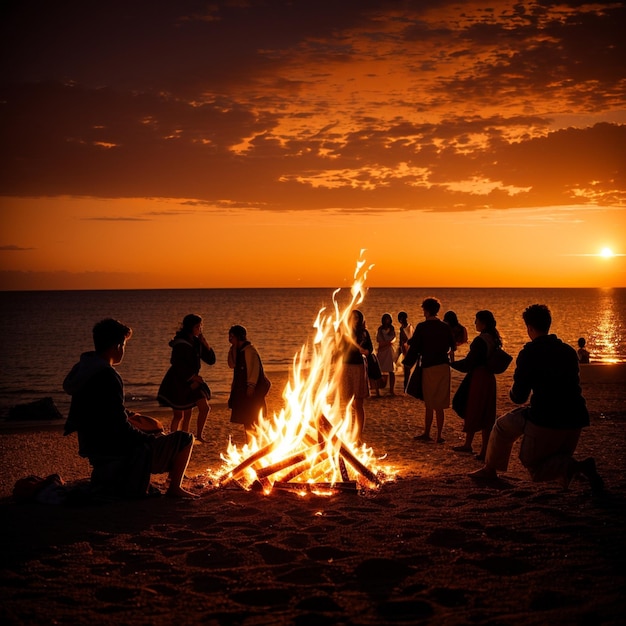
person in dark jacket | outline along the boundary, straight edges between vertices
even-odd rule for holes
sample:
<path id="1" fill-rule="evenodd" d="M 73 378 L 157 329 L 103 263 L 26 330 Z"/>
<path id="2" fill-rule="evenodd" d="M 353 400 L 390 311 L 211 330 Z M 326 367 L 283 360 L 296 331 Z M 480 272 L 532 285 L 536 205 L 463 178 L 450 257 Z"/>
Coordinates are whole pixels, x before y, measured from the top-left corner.
<path id="1" fill-rule="evenodd" d="M 79 456 L 89 459 L 93 469 L 91 479 L 92 487 L 113 496 L 128 498 L 142 497 L 154 492 L 150 485 L 150 475 L 169 472 L 170 482 L 167 495 L 177 497 L 195 497 L 181 486 L 192 451 L 193 435 L 181 431 L 163 436 L 148 435 L 134 427 L 128 420 L 130 412 L 125 408 L 122 378 L 113 367 L 122 361 L 127 341 L 132 334 L 132 329 L 116 320 L 106 318 L 93 327 L 94 351 L 84 353 L 65 378 L 63 388 L 72 397 L 64 434 L 78 433 Z"/>
<path id="2" fill-rule="evenodd" d="M 229 341 L 231 345 L 228 355 L 228 366 L 233 369 L 233 379 L 228 404 L 231 411 L 231 422 L 243 424 L 246 438 L 246 443 L 250 443 L 260 419 L 267 415 L 266 397 L 271 386 L 269 379 L 265 375 L 263 365 L 259 354 L 255 347 L 247 338 L 247 329 L 240 325 L 234 325 L 229 330 Z"/>
<path id="3" fill-rule="evenodd" d="M 425 320 L 417 325 L 411 338 L 408 342 L 409 348 L 403 362 L 404 366 L 410 368 L 417 364 L 422 366 L 422 387 L 425 410 L 424 427 L 424 433 L 413 438 L 418 441 L 431 441 L 430 432 L 434 415 L 436 419 L 437 434 L 436 442 L 440 444 L 444 443 L 442 432 L 444 424 L 444 410 L 450 406 L 450 385 L 451 381 L 450 362 L 454 360 L 454 352 L 456 348 L 456 343 L 450 326 L 437 317 L 441 305 L 438 299 L 430 297 L 421 302 Z"/>
<path id="4" fill-rule="evenodd" d="M 506 471 L 514 442 L 522 436 L 519 458 L 535 482 L 558 480 L 566 489 L 575 475 L 582 475 L 588 479 L 594 493 L 603 490 L 603 480 L 597 473 L 595 460 L 590 457 L 581 462 L 573 459 L 582 428 L 589 426 L 589 415 L 580 385 L 578 358 L 574 348 L 564 343 L 554 334 L 549 334 L 552 319 L 548 306 L 534 303 L 524 311 L 523 317 L 530 340 L 518 354 L 510 398 L 515 404 L 524 404 L 530 396 L 529 405 L 517 408 L 497 419 L 490 436 L 484 466 L 469 475 L 477 479 L 496 479 L 498 471 Z"/>
<path id="5" fill-rule="evenodd" d="M 170 365 L 160 385 L 157 396 L 160 405 L 173 408 L 173 414 L 170 433 L 180 429 L 189 433 L 193 407 L 198 406 L 196 439 L 201 442 L 205 442 L 203 435 L 204 429 L 210 409 L 210 388 L 199 373 L 202 361 L 213 366 L 216 361 L 216 356 L 203 334 L 202 318 L 195 314 L 188 314 L 184 318 L 179 329 L 169 344 L 172 350 L 170 360 Z"/>

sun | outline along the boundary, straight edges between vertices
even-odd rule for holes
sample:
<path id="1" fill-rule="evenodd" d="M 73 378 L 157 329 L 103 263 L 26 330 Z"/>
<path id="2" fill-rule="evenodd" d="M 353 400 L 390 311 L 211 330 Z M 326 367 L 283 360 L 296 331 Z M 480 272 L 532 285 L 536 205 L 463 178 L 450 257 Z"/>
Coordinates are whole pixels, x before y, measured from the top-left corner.
<path id="1" fill-rule="evenodd" d="M 610 258 L 614 256 L 614 254 L 610 248 L 606 247 L 604 247 L 600 252 L 600 256 L 601 256 L 605 258 Z"/>

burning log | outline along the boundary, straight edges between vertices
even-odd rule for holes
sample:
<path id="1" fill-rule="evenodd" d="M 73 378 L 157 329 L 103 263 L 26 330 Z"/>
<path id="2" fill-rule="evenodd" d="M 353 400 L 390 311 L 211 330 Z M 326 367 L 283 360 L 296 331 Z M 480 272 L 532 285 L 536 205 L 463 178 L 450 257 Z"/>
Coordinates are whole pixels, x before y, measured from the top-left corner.
<path id="1" fill-rule="evenodd" d="M 234 468 L 225 474 L 218 478 L 218 483 L 223 485 L 238 477 L 243 471 L 270 453 L 276 447 L 276 442 L 271 442 L 248 457 Z"/>
<path id="2" fill-rule="evenodd" d="M 332 491 L 351 492 L 356 493 L 358 490 L 358 486 L 356 481 L 341 481 L 336 483 L 322 482 L 290 482 L 278 481 L 274 483 L 274 488 L 281 490 L 313 492 L 316 491 Z"/>
<path id="3" fill-rule="evenodd" d="M 349 463 L 352 467 L 373 484 L 380 485 L 381 483 L 377 476 L 362 463 L 355 456 L 339 438 L 337 435 L 332 435 L 333 442 L 339 442 L 340 446 L 339 452 L 342 458 Z M 321 432 L 327 435 L 329 435 L 333 427 L 329 420 L 322 414 L 319 419 L 319 427 Z"/>
<path id="4" fill-rule="evenodd" d="M 310 459 L 312 455 L 316 455 L 324 449 L 325 445 L 324 443 L 320 443 L 294 455 L 271 465 L 256 470 L 257 478 L 260 479 L 268 477 L 275 473 L 289 468 L 294 465 L 302 463 Z"/>

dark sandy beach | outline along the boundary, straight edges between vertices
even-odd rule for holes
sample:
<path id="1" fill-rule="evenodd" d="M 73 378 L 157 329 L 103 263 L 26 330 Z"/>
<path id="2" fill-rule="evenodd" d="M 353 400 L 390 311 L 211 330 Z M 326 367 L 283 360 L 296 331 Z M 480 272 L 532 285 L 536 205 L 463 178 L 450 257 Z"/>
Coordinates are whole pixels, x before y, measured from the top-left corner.
<path id="1" fill-rule="evenodd" d="M 443 445 L 412 441 L 422 424 L 422 404 L 404 396 L 366 401 L 366 443 L 398 469 L 398 478 L 376 490 L 325 497 L 274 491 L 268 496 L 233 488 L 210 489 L 205 469 L 217 469 L 230 431 L 241 441 L 241 432 L 230 427 L 228 408 L 214 405 L 210 418 L 212 444 L 195 446 L 186 486 L 202 496 L 192 501 L 157 498 L 140 501 L 76 506 L 14 503 L 10 495 L 15 480 L 29 474 L 44 476 L 57 471 L 68 483 L 89 476 L 89 464 L 76 455 L 76 439 L 62 436 L 61 425 L 4 425 L 0 431 L 2 547 L 0 621 L 4 624 L 457 624 L 624 624 L 626 472 L 626 366 L 594 365 L 582 369 L 582 381 L 593 424 L 582 435 L 576 458 L 594 456 L 607 485 L 606 494 L 592 497 L 588 483 L 576 481 L 566 493 L 555 484 L 533 484 L 515 456 L 509 472 L 497 484 L 477 485 L 465 474 L 480 465 L 473 457 L 452 452 L 462 437 L 460 421 L 451 410 L 447 411 Z M 269 400 L 272 410 L 279 410 L 284 381 L 275 379 Z M 507 411 L 506 390 L 499 391 L 499 411 Z M 170 414 L 161 411 L 159 415 L 167 423 Z"/>

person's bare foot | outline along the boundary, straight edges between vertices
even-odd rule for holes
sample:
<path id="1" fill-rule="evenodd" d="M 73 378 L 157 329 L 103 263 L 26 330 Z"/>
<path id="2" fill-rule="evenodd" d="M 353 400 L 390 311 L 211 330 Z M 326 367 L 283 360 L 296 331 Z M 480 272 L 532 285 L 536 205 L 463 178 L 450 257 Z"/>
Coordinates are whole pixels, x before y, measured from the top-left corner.
<path id="1" fill-rule="evenodd" d="M 495 470 L 487 466 L 483 466 L 483 467 L 468 474 L 471 478 L 482 480 L 495 480 L 498 478 L 497 473 Z"/>
<path id="2" fill-rule="evenodd" d="M 196 499 L 198 496 L 195 494 L 186 490 L 181 487 L 174 487 L 170 486 L 167 491 L 166 494 L 167 497 L 180 498 L 192 499 Z"/>

